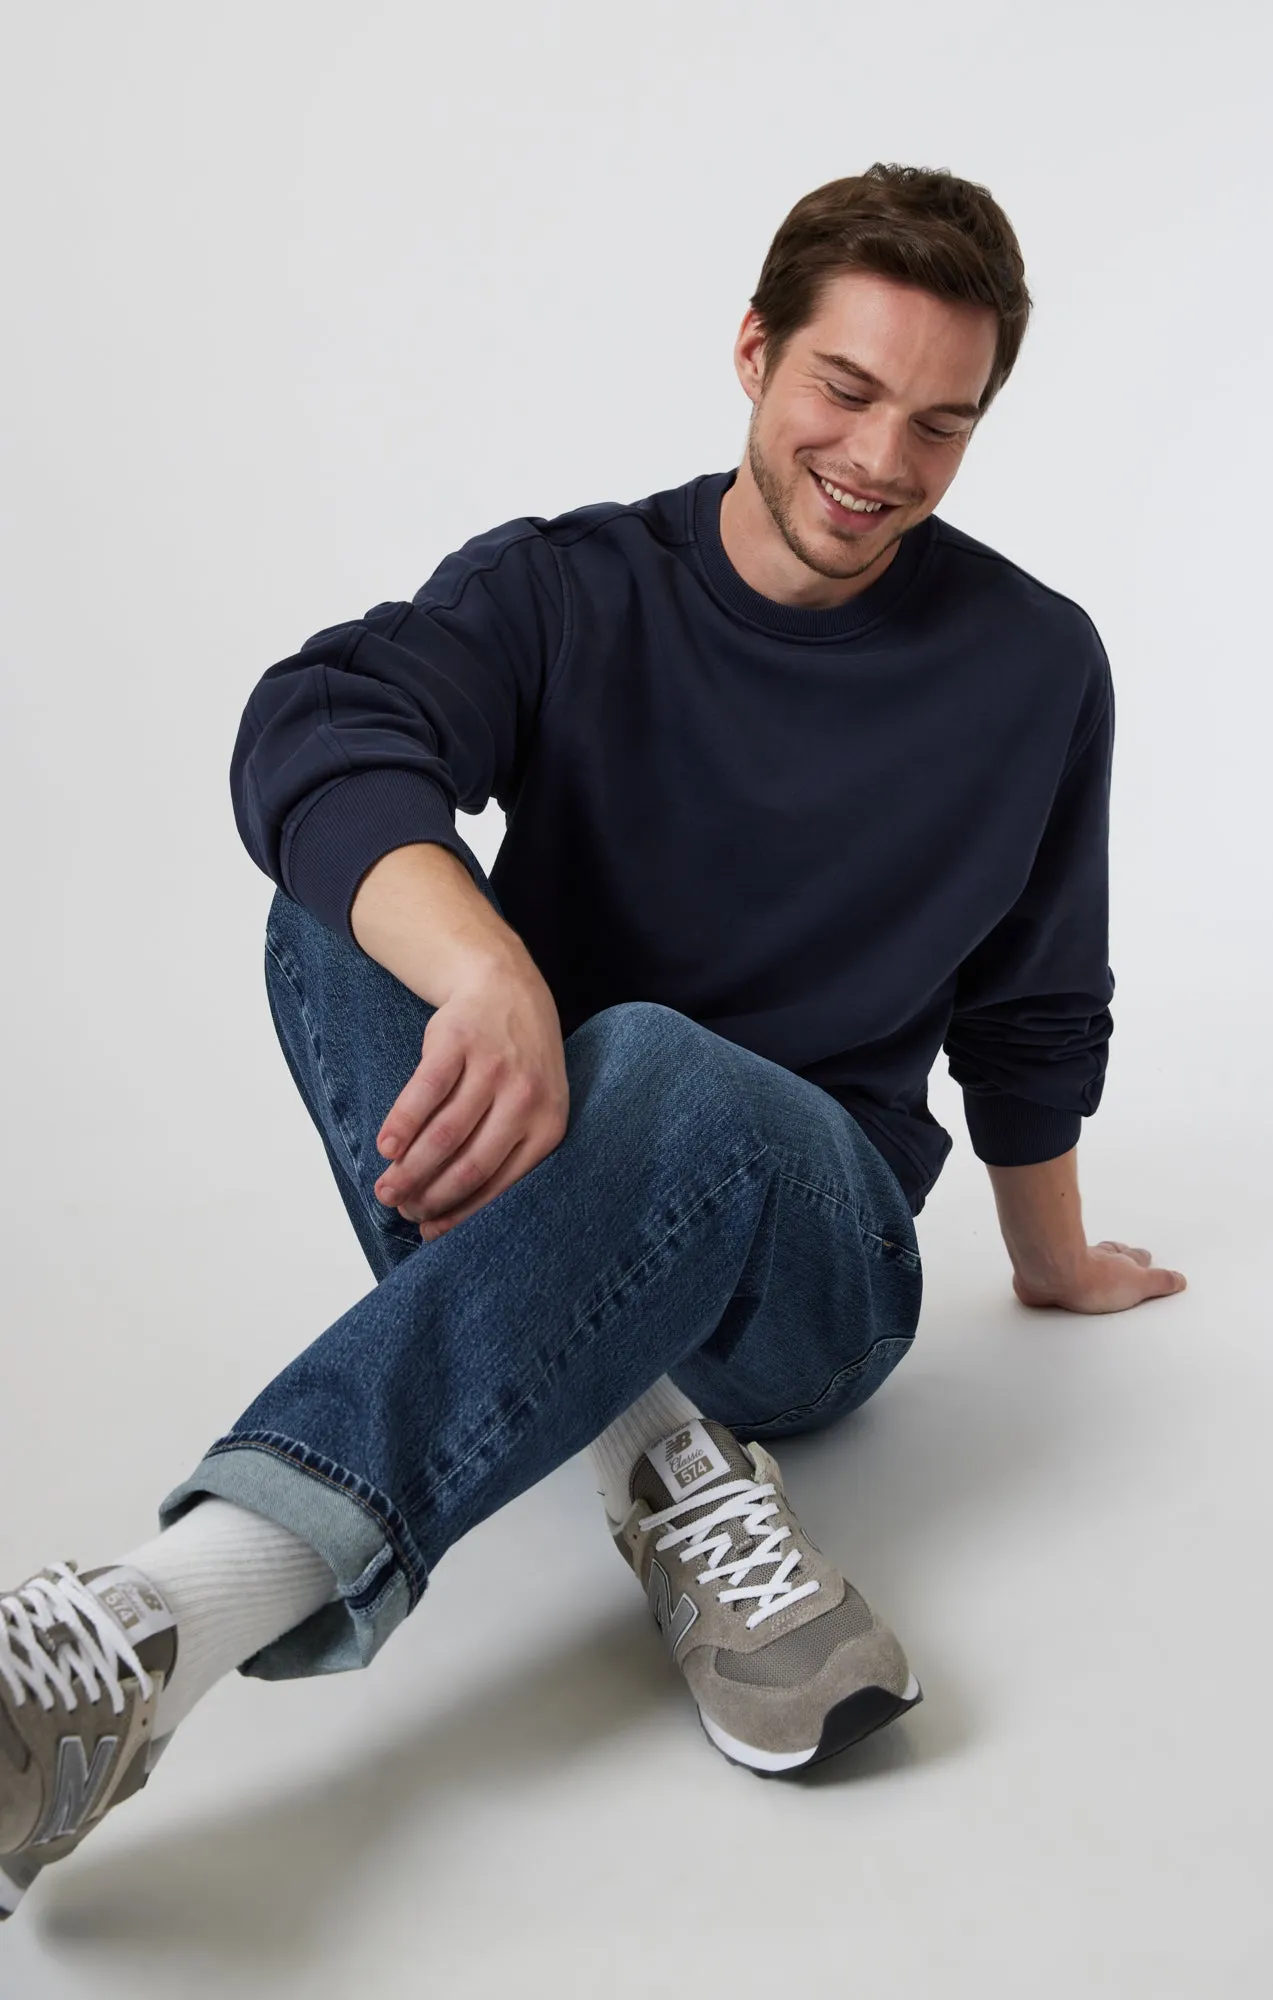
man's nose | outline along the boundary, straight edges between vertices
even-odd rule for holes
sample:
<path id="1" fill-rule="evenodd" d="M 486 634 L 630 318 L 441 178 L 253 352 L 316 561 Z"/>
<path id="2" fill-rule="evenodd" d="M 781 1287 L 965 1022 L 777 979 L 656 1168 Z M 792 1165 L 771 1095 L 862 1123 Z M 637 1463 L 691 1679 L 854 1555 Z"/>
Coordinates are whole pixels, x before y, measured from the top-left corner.
<path id="1" fill-rule="evenodd" d="M 906 418 L 898 414 L 892 414 L 877 405 L 855 421 L 851 441 L 846 450 L 846 461 L 860 469 L 862 485 L 891 494 L 899 493 L 907 489 L 909 436 Z"/>

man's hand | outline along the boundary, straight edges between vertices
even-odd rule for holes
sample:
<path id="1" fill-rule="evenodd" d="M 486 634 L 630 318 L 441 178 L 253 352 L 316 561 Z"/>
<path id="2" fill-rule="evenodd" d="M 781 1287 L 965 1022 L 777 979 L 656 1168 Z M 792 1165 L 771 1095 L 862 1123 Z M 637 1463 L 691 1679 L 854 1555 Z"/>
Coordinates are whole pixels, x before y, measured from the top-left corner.
<path id="1" fill-rule="evenodd" d="M 376 1148 L 394 1163 L 374 1186 L 377 1198 L 420 1226 L 421 1237 L 432 1241 L 488 1203 L 557 1147 L 569 1126 L 569 1090 L 559 1018 L 552 993 L 528 954 L 517 950 L 494 962 L 478 964 L 439 1005 L 426 1026 L 420 1063 L 386 1115 Z"/>
<path id="2" fill-rule="evenodd" d="M 1153 1266 L 1150 1251 L 1108 1239 L 1093 1246 L 1087 1243 L 1077 1179 L 1077 1147 L 1064 1154 L 1034 1165 L 988 1166 L 1004 1240 L 1013 1266 L 1013 1289 L 1018 1299 L 1029 1307 L 1057 1307 L 1081 1313 L 1113 1313 L 1186 1288 L 1183 1273 Z"/>
<path id="3" fill-rule="evenodd" d="M 1182 1272 L 1153 1265 L 1150 1251 L 1120 1242 L 1105 1240 L 1085 1248 L 1065 1276 L 1035 1283 L 1014 1270 L 1013 1289 L 1021 1303 L 1031 1307 L 1057 1307 L 1081 1313 L 1119 1312 L 1149 1299 L 1181 1292 L 1188 1284 Z"/>

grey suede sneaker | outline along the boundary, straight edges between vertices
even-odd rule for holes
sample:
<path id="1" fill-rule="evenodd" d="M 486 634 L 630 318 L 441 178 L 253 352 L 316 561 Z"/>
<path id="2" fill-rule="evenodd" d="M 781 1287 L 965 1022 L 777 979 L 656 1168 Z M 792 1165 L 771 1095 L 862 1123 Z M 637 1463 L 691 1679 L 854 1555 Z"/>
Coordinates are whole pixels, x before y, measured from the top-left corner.
<path id="1" fill-rule="evenodd" d="M 73 1564 L 58 1562 L 0 1601 L 0 1922 L 10 1916 L 41 1869 L 72 1851 L 108 1810 L 142 1788 L 171 1735 L 155 1740 L 152 1731 L 159 1695 L 175 1664 L 178 1634 L 171 1608 L 150 1580 L 128 1566 L 114 1566 L 79 1574 Z"/>
<path id="2" fill-rule="evenodd" d="M 800 1528 L 786 1500 L 777 1463 L 759 1442 L 744 1447 L 727 1427 L 708 1419 L 694 1421 L 641 1455 L 630 1478 L 631 1509 L 623 1524 L 610 1523 L 613 1539 L 638 1576 L 674 1660 L 686 1675 L 707 1736 L 728 1759 L 767 1776 L 792 1772 L 824 1760 L 920 1702 L 923 1693 L 896 1638 Z"/>

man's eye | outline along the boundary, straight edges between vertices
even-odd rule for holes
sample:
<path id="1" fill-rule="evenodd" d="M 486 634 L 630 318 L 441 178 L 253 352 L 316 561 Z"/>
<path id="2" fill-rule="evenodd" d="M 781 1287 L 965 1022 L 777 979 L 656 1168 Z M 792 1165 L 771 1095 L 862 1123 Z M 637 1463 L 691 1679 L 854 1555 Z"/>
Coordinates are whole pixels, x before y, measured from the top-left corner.
<path id="1" fill-rule="evenodd" d="M 864 406 L 865 399 L 854 396 L 837 388 L 833 385 L 828 384 L 831 394 L 842 402 L 857 407 Z M 949 439 L 960 435 L 957 431 L 948 432 L 940 428 L 921 423 L 921 428 L 925 430 L 929 436 L 940 439 Z"/>

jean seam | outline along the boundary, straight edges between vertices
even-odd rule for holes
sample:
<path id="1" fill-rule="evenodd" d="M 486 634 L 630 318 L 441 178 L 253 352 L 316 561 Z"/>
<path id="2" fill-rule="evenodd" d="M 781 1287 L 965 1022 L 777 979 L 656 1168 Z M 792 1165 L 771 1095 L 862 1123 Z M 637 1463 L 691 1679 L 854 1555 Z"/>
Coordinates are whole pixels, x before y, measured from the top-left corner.
<path id="1" fill-rule="evenodd" d="M 779 1177 L 796 1187 L 802 1187 L 830 1201 L 850 1214 L 859 1228 L 865 1233 L 874 1233 L 856 1202 L 839 1193 L 833 1188 L 782 1168 Z"/>
<path id="2" fill-rule="evenodd" d="M 419 1601 L 423 1587 L 416 1582 L 417 1565 L 421 1577 L 427 1577 L 427 1566 L 412 1542 L 409 1550 L 375 1504 L 317 1467 L 298 1463 L 292 1453 L 301 1452 L 317 1457 L 327 1457 L 298 1440 L 289 1439 L 280 1433 L 263 1434 L 248 1432 L 221 1438 L 209 1450 L 207 1457 L 222 1456 L 235 1449 L 257 1450 L 277 1459 L 293 1471 L 319 1480 L 351 1501 L 373 1520 L 393 1552 L 407 1581 L 413 1607 Z M 351 1479 L 361 1478 L 339 1464 L 337 1469 Z M 270 1440 L 284 1438 L 282 1445 Z"/>
<path id="3" fill-rule="evenodd" d="M 795 1186 L 802 1187 L 831 1201 L 851 1215 L 862 1236 L 895 1250 L 915 1268 L 920 1268 L 921 1260 L 917 1253 L 885 1236 L 873 1224 L 873 1219 L 866 1217 L 857 1204 L 827 1187 L 781 1168 L 779 1177 Z"/>
<path id="4" fill-rule="evenodd" d="M 704 1192 L 662 1238 L 624 1271 L 603 1297 L 596 1301 L 570 1331 L 562 1345 L 546 1358 L 518 1400 L 493 1427 L 476 1440 L 464 1458 L 456 1463 L 434 1486 L 433 1494 L 444 1492 L 479 1453 L 485 1449 L 529 1403 L 552 1369 L 566 1359 L 580 1334 L 629 1279 L 661 1251 L 705 1203 L 745 1172 L 769 1147 L 763 1143 L 719 1182 Z"/>
<path id="5" fill-rule="evenodd" d="M 266 954 L 273 958 L 282 976 L 295 994 L 304 1028 L 309 1038 L 318 1076 L 322 1086 L 333 1127 L 339 1136 L 345 1151 L 352 1179 L 361 1193 L 361 1183 L 355 1152 L 344 1123 L 337 1108 L 326 1069 L 320 1041 L 315 1029 L 302 986 L 292 975 L 287 962 L 266 931 Z M 391 1232 L 369 1208 L 369 1218 L 387 1234 Z"/>

